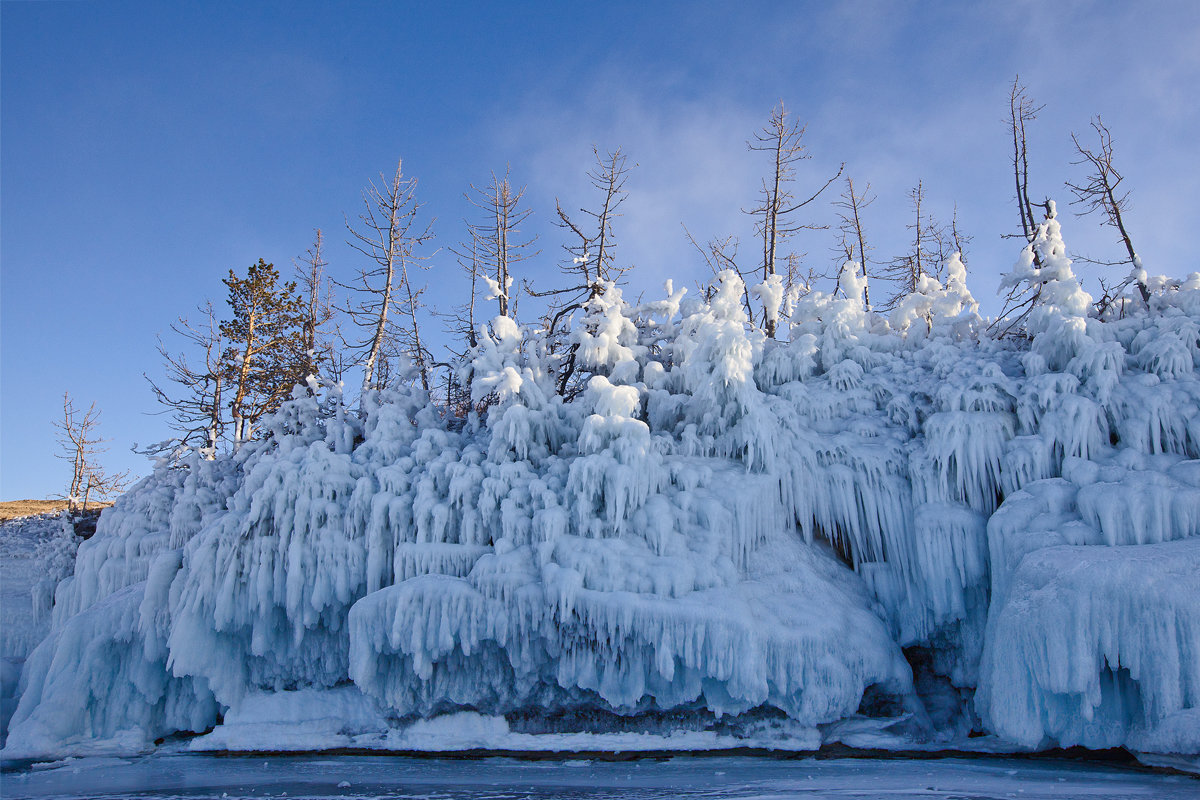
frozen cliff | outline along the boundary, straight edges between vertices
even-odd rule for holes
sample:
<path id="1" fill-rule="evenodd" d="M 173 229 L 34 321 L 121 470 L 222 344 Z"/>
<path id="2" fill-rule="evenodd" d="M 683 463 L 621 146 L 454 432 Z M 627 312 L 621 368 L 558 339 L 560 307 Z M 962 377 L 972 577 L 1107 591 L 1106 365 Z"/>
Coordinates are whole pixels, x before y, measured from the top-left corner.
<path id="1" fill-rule="evenodd" d="M 492 321 L 464 369 L 476 409 L 465 419 L 448 416 L 417 389 L 373 393 L 347 409 L 335 387 L 301 390 L 270 420 L 266 437 L 214 462 L 192 456 L 157 471 L 108 510 L 54 596 L 52 631 L 26 661 L 5 756 L 47 756 L 107 745 L 136 750 L 173 733 L 221 731 L 274 713 L 303 746 L 304 723 L 323 734 L 311 746 L 386 740 L 442 714 L 550 729 L 567 719 L 684 719 L 736 731 L 738 719 L 814 732 L 854 715 L 898 719 L 908 736 L 933 742 L 983 730 L 1016 747 L 1085 746 L 1182 753 L 1200 752 L 1200 331 L 1200 277 L 1153 281 L 1148 304 L 1137 295 L 1098 316 L 1072 272 L 1053 217 L 1008 276 L 1006 287 L 1028 297 L 1018 336 L 999 337 L 978 314 L 958 258 L 947 263 L 945 286 L 929 277 L 888 316 L 863 310 L 857 264 L 846 265 L 836 294 L 785 297 L 777 283 L 752 288 L 779 321 L 780 339 L 767 339 L 745 316 L 741 278 L 722 272 L 705 301 L 667 287 L 666 298 L 632 307 L 612 285 L 596 296 L 571 334 L 580 380 L 564 400 L 541 332 L 502 316 Z"/>

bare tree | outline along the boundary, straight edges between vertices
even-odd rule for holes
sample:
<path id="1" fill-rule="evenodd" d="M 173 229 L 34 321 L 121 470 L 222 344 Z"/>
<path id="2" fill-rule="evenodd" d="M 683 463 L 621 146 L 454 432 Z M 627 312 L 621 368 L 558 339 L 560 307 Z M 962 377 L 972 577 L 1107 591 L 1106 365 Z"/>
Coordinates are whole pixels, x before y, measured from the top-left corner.
<path id="1" fill-rule="evenodd" d="M 1037 236 L 1038 226 L 1029 192 L 1029 165 L 1026 124 L 1036 119 L 1044 105 L 1036 105 L 1028 93 L 1028 89 L 1020 83 L 1019 75 L 1014 78 L 1010 93 L 1010 113 L 1007 121 L 1013 148 L 1011 158 L 1014 178 L 1015 192 L 1021 227 L 1019 235 L 1030 249 L 1035 267 L 1041 267 L 1041 254 L 1032 246 Z M 1025 318 L 1036 304 L 1040 295 L 1040 289 L 1035 292 L 1027 292 L 1018 285 L 1010 288 L 1004 299 L 1004 306 L 1000 314 L 989 326 L 989 330 L 997 330 L 997 336 L 1004 337 L 1020 331 Z M 1048 199 L 1038 207 L 1042 207 L 1047 218 L 1051 216 L 1051 204 Z"/>
<path id="2" fill-rule="evenodd" d="M 740 272 L 736 259 L 740 241 L 736 236 L 730 235 L 722 239 L 714 237 L 701 245 L 695 238 L 687 227 L 683 225 L 685 236 L 701 256 L 714 277 L 723 270 L 730 269 Z"/>
<path id="3" fill-rule="evenodd" d="M 476 239 L 472 233 L 467 242 L 449 250 L 457 257 L 457 263 L 469 280 L 469 291 L 465 302 L 452 308 L 451 312 L 442 316 L 448 321 L 444 330 L 456 341 L 462 343 L 462 350 L 456 350 L 452 344 L 449 349 L 454 356 L 461 357 L 468 351 L 475 348 L 478 343 L 478 331 L 476 317 L 476 308 L 479 292 L 479 283 L 483 268 Z"/>
<path id="4" fill-rule="evenodd" d="M 294 264 L 297 283 L 303 303 L 303 321 L 301 334 L 302 364 L 305 377 L 322 375 L 336 381 L 340 376 L 341 364 L 334 343 L 337 331 L 328 329 L 336 314 L 333 298 L 332 281 L 325 275 L 324 268 L 329 265 L 323 256 L 323 232 L 317 227 L 312 245 Z"/>
<path id="5" fill-rule="evenodd" d="M 490 184 L 482 188 L 471 186 L 472 194 L 466 196 L 470 203 L 484 212 L 485 221 L 468 224 L 471 239 L 472 269 L 478 267 L 477 274 L 484 276 L 497 300 L 500 316 L 512 316 L 510 289 L 513 282 L 511 271 L 512 266 L 535 256 L 539 253 L 531 249 L 537 237 L 522 239 L 521 226 L 529 217 L 531 210 L 520 206 L 525 194 L 525 187 L 515 189 L 511 184 L 508 168 L 501 179 L 493 171 Z M 465 252 L 456 254 L 463 258 Z"/>
<path id="6" fill-rule="evenodd" d="M 1027 243 L 1032 243 L 1036 236 L 1037 226 L 1029 191 L 1029 165 L 1027 141 L 1026 124 L 1036 119 L 1038 114 L 1045 106 L 1036 104 L 1028 94 L 1027 87 L 1021 85 L 1018 76 L 1014 78 L 1010 93 L 1010 116 L 1008 122 L 1013 145 L 1012 160 L 1016 195 L 1023 237 Z"/>
<path id="7" fill-rule="evenodd" d="M 351 285 L 339 284 L 353 292 L 356 299 L 348 302 L 344 309 L 354 325 L 364 330 L 364 338 L 349 344 L 363 368 L 362 393 L 386 384 L 379 377 L 380 359 L 399 352 L 408 355 L 417 367 L 423 387 L 428 390 L 431 358 L 421 338 L 417 316 L 423 289 L 414 287 L 409 269 L 419 267 L 426 258 L 417 256 L 416 248 L 432 239 L 432 220 L 421 227 L 416 219 L 423 204 L 417 202 L 415 195 L 417 179 L 404 177 L 402 162 L 398 162 L 394 176 L 389 180 L 381 174 L 378 186 L 373 180 L 363 194 L 365 210 L 359 217 L 361 228 L 357 230 L 347 221 L 346 226 L 352 237 L 349 244 L 372 262 L 373 266 L 361 268 L 355 282 Z"/>
<path id="8" fill-rule="evenodd" d="M 926 224 L 925 241 L 927 248 L 925 262 L 927 274 L 931 274 L 940 282 L 944 282 L 946 278 L 945 266 L 950 258 L 957 252 L 965 267 L 965 247 L 974 238 L 963 233 L 959 227 L 957 217 L 957 204 L 953 210 L 950 225 L 940 224 L 930 213 L 926 212 Z"/>
<path id="9" fill-rule="evenodd" d="M 811 267 L 801 271 L 801 260 L 804 254 L 790 252 L 785 261 L 786 269 L 784 280 L 784 291 L 785 297 L 802 296 L 812 292 L 817 280 L 827 280 L 833 277 L 829 272 L 821 271 Z"/>
<path id="10" fill-rule="evenodd" d="M 433 364 L 439 369 L 438 395 L 448 413 L 457 418 L 465 418 L 471 409 L 470 394 L 469 355 L 478 345 L 478 331 L 476 319 L 476 306 L 479 289 L 479 283 L 483 266 L 480 260 L 477 237 L 468 222 L 469 239 L 456 248 L 450 248 L 450 252 L 456 256 L 458 264 L 469 280 L 469 291 L 466 301 L 454 307 L 447 313 L 437 315 L 445 321 L 443 332 L 449 335 L 450 343 L 445 346 L 449 354 L 447 361 Z"/>
<path id="11" fill-rule="evenodd" d="M 125 490 L 129 473 L 123 472 L 114 474 L 106 473 L 98 462 L 98 455 L 108 449 L 101 445 L 106 441 L 98 435 L 100 413 L 93 402 L 82 415 L 76 408 L 68 393 L 63 394 L 63 418 L 53 424 L 59 431 L 57 439 L 62 451 L 57 456 L 72 463 L 72 477 L 65 495 L 71 512 L 85 511 L 93 496 L 103 502 Z"/>
<path id="12" fill-rule="evenodd" d="M 861 194 L 856 193 L 852 177 L 846 176 L 846 188 L 841 197 L 834 205 L 839 208 L 839 227 L 842 237 L 844 254 L 847 260 L 854 260 L 856 249 L 864 280 L 863 301 L 865 310 L 871 310 L 868 262 L 868 254 L 873 248 L 868 246 L 865 239 L 861 215 L 862 211 L 877 198 L 870 195 L 870 183 L 866 185 Z"/>
<path id="13" fill-rule="evenodd" d="M 197 309 L 202 313 L 201 322 L 195 326 L 182 316 L 170 328 L 186 342 L 185 347 L 199 353 L 199 360 L 191 362 L 187 353 L 172 354 L 159 336 L 157 348 L 163 359 L 168 380 L 178 385 L 177 393 L 169 391 L 144 374 L 157 400 L 171 416 L 170 425 L 179 436 L 165 444 L 169 450 L 176 444 L 191 445 L 201 441 L 201 452 L 210 460 L 214 457 L 227 422 L 223 413 L 222 398 L 227 369 L 223 359 L 225 345 L 212 303 L 208 302 Z"/>
<path id="14" fill-rule="evenodd" d="M 1113 147 L 1111 134 L 1098 115 L 1091 123 L 1099 138 L 1099 150 L 1095 151 L 1083 146 L 1076 135 L 1072 132 L 1072 138 L 1080 158 L 1074 165 L 1087 165 L 1090 169 L 1086 183 L 1078 184 L 1067 181 L 1066 185 L 1076 197 L 1071 204 L 1082 208 L 1076 212 L 1079 217 L 1098 211 L 1104 218 L 1104 223 L 1116 229 L 1127 254 L 1127 258 L 1117 263 L 1128 263 L 1137 267 L 1139 261 L 1123 219 L 1123 212 L 1128 209 L 1129 192 L 1119 188 L 1124 178 L 1113 165 Z M 1139 291 L 1144 301 L 1149 302 L 1150 293 L 1144 279 L 1136 272 Z"/>
<path id="15" fill-rule="evenodd" d="M 476 316 L 476 305 L 479 292 L 479 283 L 483 266 L 480 259 L 477 240 L 472 230 L 468 241 L 450 251 L 457 257 L 458 264 L 469 279 L 469 291 L 466 301 L 452 308 L 450 312 L 437 315 L 445 319 L 444 332 L 449 335 L 451 343 L 445 346 L 451 357 L 445 362 L 434 365 L 443 371 L 440 388 L 445 400 L 445 407 L 457 416 L 463 416 L 457 411 L 465 411 L 469 405 L 469 376 L 464 378 L 459 374 L 469 360 L 468 356 L 478 345 L 479 337 Z"/>
<path id="16" fill-rule="evenodd" d="M 790 119 L 782 100 L 772 111 L 768 124 L 747 143 L 750 150 L 769 152 L 773 159 L 773 171 L 763 182 L 761 190 L 762 200 L 758 205 L 746 212 L 756 217 L 756 229 L 762 240 L 763 253 L 761 266 L 763 281 L 778 273 L 777 265 L 778 251 L 783 241 L 800 230 L 822 230 L 828 226 L 796 223 L 789 219 L 790 215 L 814 201 L 843 173 L 844 162 L 835 174 L 810 196 L 797 202 L 790 185 L 795 182 L 795 170 L 797 162 L 811 158 L 802 142 L 806 127 Z M 766 319 L 766 331 L 769 337 L 775 337 L 775 321 Z"/>
<path id="17" fill-rule="evenodd" d="M 951 253 L 958 253 L 963 266 L 967 267 L 967 245 L 973 240 L 973 236 L 964 234 L 959 227 L 957 216 L 957 204 L 955 204 L 948 234 Z"/>

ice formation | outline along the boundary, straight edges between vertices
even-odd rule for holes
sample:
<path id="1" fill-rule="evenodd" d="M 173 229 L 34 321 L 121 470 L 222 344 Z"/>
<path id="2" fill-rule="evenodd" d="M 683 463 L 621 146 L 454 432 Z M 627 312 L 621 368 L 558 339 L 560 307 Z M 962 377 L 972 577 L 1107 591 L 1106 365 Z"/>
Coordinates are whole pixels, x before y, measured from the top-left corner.
<path id="1" fill-rule="evenodd" d="M 16 707 L 18 685 L 23 664 L 31 651 L 49 632 L 55 585 L 73 571 L 78 542 L 71 519 L 64 515 L 47 513 L 0 522 L 0 607 L 3 611 L 3 622 L 0 626 L 0 747 L 7 736 L 8 725 Z"/>
<path id="2" fill-rule="evenodd" d="M 485 327 L 463 373 L 479 411 L 456 421 L 414 389 L 370 393 L 348 410 L 336 390 L 300 391 L 264 426 L 268 435 L 227 457 L 163 466 L 106 513 L 55 596 L 52 631 L 28 660 L 5 756 L 61 754 L 103 741 L 150 741 L 176 732 L 207 731 L 210 744 L 241 730 L 278 731 L 281 747 L 295 748 L 298 729 L 335 743 L 385 727 L 407 743 L 434 717 L 511 720 L 705 714 L 714 720 L 775 713 L 805 731 L 858 714 L 904 717 L 913 736 L 948 736 L 947 707 L 965 723 L 1023 747 L 1083 745 L 1184 753 L 1200 751 L 1200 278 L 1147 280 L 1154 292 L 1098 317 L 1072 271 L 1053 213 L 1004 283 L 1030 299 L 1022 337 L 997 338 L 980 315 L 957 255 L 945 265 L 946 284 L 926 277 L 889 317 L 864 310 L 858 264 L 844 266 L 837 295 L 785 296 L 778 280 L 747 290 L 736 272 L 722 272 L 704 300 L 667 286 L 666 298 L 632 307 L 614 285 L 603 286 L 570 336 L 577 377 L 564 400 L 544 333 L 502 315 Z M 753 296 L 779 328 L 774 340 L 750 324 L 743 301 Z"/>

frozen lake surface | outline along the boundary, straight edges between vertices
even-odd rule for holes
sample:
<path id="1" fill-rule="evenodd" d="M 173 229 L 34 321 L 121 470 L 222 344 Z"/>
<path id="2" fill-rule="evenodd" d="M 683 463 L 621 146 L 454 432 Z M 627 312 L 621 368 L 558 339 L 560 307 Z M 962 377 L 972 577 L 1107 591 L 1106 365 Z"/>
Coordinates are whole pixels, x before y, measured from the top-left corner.
<path id="1" fill-rule="evenodd" d="M 22 798 L 371 798 L 791 798 L 850 800 L 856 798 L 975 800 L 1006 798 L 1070 800 L 1200 798 L 1200 779 L 1090 763 L 1006 758 L 917 760 L 899 759 L 775 759 L 736 757 L 679 757 L 618 762 L 590 760 L 440 759 L 361 756 L 228 757 L 159 755 L 137 759 L 88 758 L 3 775 L 0 793 L 7 800 Z"/>

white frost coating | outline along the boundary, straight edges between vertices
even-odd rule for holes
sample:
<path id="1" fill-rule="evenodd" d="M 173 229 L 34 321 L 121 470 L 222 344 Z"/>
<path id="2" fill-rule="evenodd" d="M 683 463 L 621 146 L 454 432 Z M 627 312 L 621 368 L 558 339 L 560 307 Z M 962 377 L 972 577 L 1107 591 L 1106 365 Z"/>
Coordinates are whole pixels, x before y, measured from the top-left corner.
<path id="1" fill-rule="evenodd" d="M 959 253 L 955 253 L 943 264 L 947 279 L 945 288 L 933 277 L 923 274 L 920 278 L 915 292 L 901 299 L 889 318 L 891 326 L 899 332 L 923 336 L 939 333 L 958 339 L 972 338 L 976 333 L 982 321 L 978 313 L 978 305 L 966 285 L 966 270 Z"/>
<path id="2" fill-rule="evenodd" d="M 999 734 L 1027 746 L 1079 744 L 1090 747 L 1142 747 L 1163 752 L 1196 752 L 1200 745 L 1200 729 L 1187 729 L 1200 701 L 1200 462 L 1125 450 L 1100 461 L 1067 458 L 1063 465 L 1063 477 L 1036 482 L 1009 497 L 989 522 L 993 591 L 976 704 L 985 721 Z"/>
<path id="3" fill-rule="evenodd" d="M 1001 462 L 1007 441 L 1013 437 L 1015 425 L 1012 415 L 1006 412 L 964 411 L 945 411 L 929 415 L 925 420 L 926 451 L 930 460 L 934 481 L 922 487 L 930 500 L 956 500 L 988 515 L 995 509 L 1000 483 Z"/>
<path id="4" fill-rule="evenodd" d="M 344 453 L 342 427 L 360 424 L 347 418 L 327 417 L 324 425 L 279 425 L 272 448 L 265 449 L 246 465 L 239 491 L 227 502 L 228 510 L 188 542 L 184 550 L 184 566 L 171 595 L 170 666 L 175 673 L 204 676 L 223 705 L 234 705 L 245 691 L 256 688 L 284 689 L 302 685 L 329 687 L 345 680 L 347 642 L 344 619 L 351 604 L 367 590 L 369 568 L 393 574 L 388 564 L 393 543 L 385 534 L 392 519 L 373 516 L 364 522 L 363 496 L 369 493 L 373 506 L 388 495 L 355 459 L 376 452 L 405 456 L 418 461 L 432 460 L 443 453 L 436 429 L 420 434 L 407 417 L 404 398 L 395 398 L 366 417 L 365 428 L 373 446 Z M 297 396 L 276 419 L 286 419 L 289 414 L 318 415 L 317 399 Z M 391 476 L 385 471 L 378 477 L 383 483 Z"/>
<path id="5" fill-rule="evenodd" d="M 856 302 L 862 298 L 867 285 L 867 278 L 863 272 L 861 263 L 847 260 L 839 270 L 838 285 L 847 299 Z"/>
<path id="6" fill-rule="evenodd" d="M 637 380 L 639 368 L 638 357 L 645 357 L 645 348 L 638 343 L 638 329 L 626 315 L 627 309 L 620 290 L 611 282 L 607 282 L 602 291 L 586 303 L 588 312 L 579 328 L 572 332 L 571 340 L 578 346 L 576 357 L 582 367 L 602 372 L 614 383 L 627 384 Z"/>
<path id="7" fill-rule="evenodd" d="M 780 318 L 780 312 L 784 298 L 783 277 L 777 274 L 768 275 L 763 282 L 751 288 L 749 292 L 759 299 L 762 304 L 765 319 L 768 323 L 777 324 Z M 852 296 L 848 290 L 848 295 Z"/>
<path id="8" fill-rule="evenodd" d="M 513 281 L 513 276 L 507 276 L 503 288 L 498 281 L 486 275 L 479 275 L 487 286 L 489 293 L 485 298 L 487 300 L 502 298 L 506 300 L 509 299 L 509 294 Z"/>
<path id="9" fill-rule="evenodd" d="M 1166 474 L 1148 470 L 1113 469 L 1100 471 L 1098 482 L 1081 487 L 1076 500 L 1081 516 L 1086 523 L 1100 532 L 1106 545 L 1146 544 L 1193 536 L 1200 536 L 1200 488 L 1186 485 Z"/>
<path id="10" fill-rule="evenodd" d="M 988 522 L 993 604 L 1001 604 L 1008 598 L 1008 583 L 1024 556 L 1038 549 L 1065 544 L 1123 546 L 1149 544 L 1200 536 L 1200 462 L 1171 456 L 1149 456 L 1126 450 L 1098 462 L 1069 457 L 1063 465 L 1063 477 L 1037 481 L 1010 495 Z"/>
<path id="11" fill-rule="evenodd" d="M 631 307 L 616 286 L 600 287 L 566 337 L 574 356 L 564 398 L 557 390 L 567 356 L 551 355 L 546 332 L 500 316 L 484 331 L 462 370 L 477 406 L 465 419 L 450 419 L 420 391 L 370 393 L 351 411 L 330 386 L 297 393 L 236 456 L 160 469 L 106 513 L 56 595 L 54 631 L 28 669 L 21 724 L 45 748 L 69 752 L 135 725 L 137 741 L 207 723 L 172 710 L 171 691 L 220 707 L 230 725 L 208 741 L 246 742 L 256 715 L 280 717 L 276 740 L 358 744 L 433 713 L 473 710 L 511 714 L 735 714 L 762 721 L 783 710 L 799 728 L 901 703 L 918 726 L 924 718 L 900 648 L 908 648 L 943 735 L 969 730 L 970 714 L 950 710 L 933 671 L 967 694 L 978 686 L 986 725 L 1021 738 L 1085 736 L 1056 721 L 1072 703 L 1040 670 L 1070 629 L 1073 665 L 1111 645 L 1098 614 L 1146 623 L 1173 606 L 1129 577 L 1159 575 L 1155 551 L 1200 540 L 1200 282 L 1150 281 L 1152 299 L 1098 319 L 1088 308 L 1050 219 L 1016 284 L 1038 295 L 1025 327 L 1034 339 L 993 339 L 979 322 L 959 261 L 949 261 L 945 288 L 928 281 L 892 324 L 862 304 L 857 269 L 842 270 L 848 298 L 813 292 L 795 299 L 771 341 L 746 318 L 742 279 L 725 271 L 703 301 L 667 286 L 665 299 Z M 1180 748 L 1197 716 L 1179 665 L 1148 657 L 1153 641 L 1119 629 L 1120 664 L 1138 662 L 1139 695 L 1124 692 L 1121 742 L 1130 747 Z M 1060 629 L 1025 625 L 1020 642 L 1007 640 L 1018 609 L 1035 606 L 1047 586 L 1060 600 Z M 71 711 L 103 676 L 137 674 L 145 696 L 120 688 L 86 721 Z M 1069 580 L 1033 567 L 1050 547 L 1079 554 Z M 1011 652 L 1027 667 L 1022 704 L 1001 700 Z M 1182 626 L 1178 651 L 1194 653 L 1191 628 Z M 86 650 L 99 659 L 64 679 Z M 1073 671 L 1069 687 L 1098 685 Z"/>

